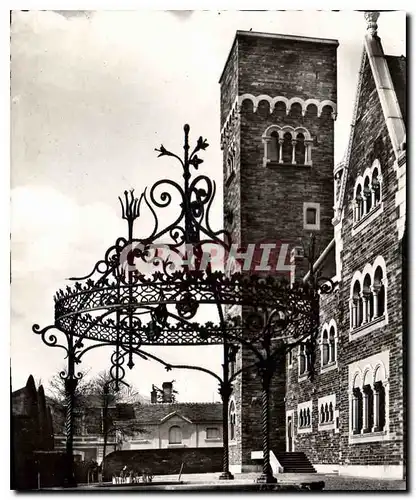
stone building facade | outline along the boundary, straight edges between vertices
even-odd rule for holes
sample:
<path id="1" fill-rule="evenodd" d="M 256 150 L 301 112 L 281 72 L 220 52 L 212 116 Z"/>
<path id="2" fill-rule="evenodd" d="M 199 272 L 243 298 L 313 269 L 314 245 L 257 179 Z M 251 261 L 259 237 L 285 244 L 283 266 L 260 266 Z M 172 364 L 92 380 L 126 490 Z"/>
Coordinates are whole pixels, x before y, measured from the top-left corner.
<path id="1" fill-rule="evenodd" d="M 232 232 L 234 241 L 244 249 L 248 244 L 275 243 L 288 245 L 287 274 L 292 280 L 305 278 L 306 268 L 298 242 L 315 232 L 321 252 L 314 269 L 335 281 L 335 292 L 321 298 L 321 321 L 316 359 L 316 377 L 312 383 L 308 377 L 308 358 L 302 346 L 290 353 L 274 377 L 271 399 L 271 447 L 275 454 L 284 451 L 303 451 L 318 470 L 345 474 L 402 478 L 405 472 L 403 357 L 403 283 L 404 267 L 406 159 L 405 136 L 406 105 L 405 101 L 406 63 L 404 58 L 385 56 L 376 29 L 377 13 L 366 14 L 369 29 L 365 37 L 352 126 L 345 159 L 340 165 L 334 166 L 334 125 L 337 97 L 337 40 L 238 31 L 221 77 L 221 135 L 224 160 L 224 185 L 225 227 Z M 230 405 L 230 464 L 233 472 L 252 470 L 251 452 L 261 450 L 260 383 L 253 375 L 243 372 L 236 382 Z M 251 362 L 250 354 L 241 347 L 237 359 L 237 368 Z M 230 310 L 231 315 L 245 311 Z"/>

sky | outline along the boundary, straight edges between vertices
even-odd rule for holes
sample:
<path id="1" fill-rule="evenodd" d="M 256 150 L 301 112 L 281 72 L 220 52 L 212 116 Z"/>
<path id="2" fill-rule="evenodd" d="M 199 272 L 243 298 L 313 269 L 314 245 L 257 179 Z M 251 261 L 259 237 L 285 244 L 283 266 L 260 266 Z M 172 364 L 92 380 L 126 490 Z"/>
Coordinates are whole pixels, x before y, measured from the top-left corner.
<path id="1" fill-rule="evenodd" d="M 48 347 L 31 331 L 34 322 L 43 327 L 54 323 L 53 295 L 68 284 L 67 277 L 86 275 L 118 236 L 125 236 L 125 226 L 121 220 L 117 197 L 126 189 L 135 188 L 137 193 L 161 178 L 178 176 L 178 165 L 166 158 L 158 158 L 154 149 L 162 143 L 169 149 L 181 153 L 184 123 L 191 124 L 191 142 L 203 135 L 211 145 L 203 154 L 204 163 L 199 169 L 217 181 L 217 202 L 213 209 L 212 225 L 219 229 L 222 223 L 222 153 L 220 149 L 219 79 L 237 29 L 338 39 L 338 116 L 335 126 L 335 164 L 342 160 L 347 145 L 366 25 L 362 12 L 344 11 L 102 11 L 15 11 L 12 16 L 11 35 L 11 273 L 11 349 L 13 390 L 22 387 L 31 373 L 45 384 L 64 364 L 61 350 Z M 136 360 L 136 366 L 126 377 L 142 394 L 149 395 L 152 383 L 161 386 L 163 381 L 173 379 L 181 401 L 219 401 L 216 380 L 205 375 L 178 370 L 167 374 L 162 367 L 150 361 Z M 198 363 L 220 373 L 221 346 L 183 348 L 171 347 L 148 349 L 171 362 Z M 378 31 L 386 54 L 405 55 L 405 12 L 383 12 L 378 21 Z M 85 365 L 94 373 L 109 367 L 110 351 L 100 348 L 85 357 Z M 147 228 L 145 224 L 137 228 L 145 234 Z"/>

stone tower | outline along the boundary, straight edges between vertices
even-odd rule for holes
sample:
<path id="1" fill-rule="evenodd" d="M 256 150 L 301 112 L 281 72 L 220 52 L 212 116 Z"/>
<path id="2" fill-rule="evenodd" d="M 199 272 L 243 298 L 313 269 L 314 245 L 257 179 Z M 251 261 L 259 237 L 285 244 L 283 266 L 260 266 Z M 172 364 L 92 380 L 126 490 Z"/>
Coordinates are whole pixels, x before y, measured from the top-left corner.
<path id="1" fill-rule="evenodd" d="M 254 266 L 259 260 L 259 250 L 268 244 L 277 245 L 270 255 L 271 272 L 284 273 L 293 280 L 302 276 L 306 271 L 305 262 L 299 249 L 300 241 L 315 232 L 320 251 L 333 239 L 333 211 L 334 123 L 336 115 L 337 40 L 273 34 L 238 31 L 220 79 L 221 91 L 221 138 L 224 166 L 224 227 L 232 233 L 234 242 L 245 250 L 249 244 L 254 244 L 256 249 L 251 270 L 258 271 Z M 236 381 L 230 407 L 230 463 L 232 471 L 249 470 L 255 465 L 250 454 L 261 449 L 261 389 L 259 380 L 252 374 L 244 374 Z M 273 452 L 286 450 L 285 417 L 285 366 L 281 371 L 274 376 L 271 400 L 271 442 Z M 254 361 L 246 349 L 240 349 L 236 362 L 236 369 Z M 276 270 L 279 252 L 286 265 Z"/>

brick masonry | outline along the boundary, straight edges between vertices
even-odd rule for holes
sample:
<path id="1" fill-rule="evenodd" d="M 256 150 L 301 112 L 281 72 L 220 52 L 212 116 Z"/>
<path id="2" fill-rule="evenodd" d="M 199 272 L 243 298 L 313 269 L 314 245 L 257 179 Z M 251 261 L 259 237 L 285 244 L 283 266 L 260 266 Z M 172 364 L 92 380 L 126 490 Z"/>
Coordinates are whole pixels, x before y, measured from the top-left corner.
<path id="1" fill-rule="evenodd" d="M 404 459 L 403 438 L 403 354 L 402 301 L 402 259 L 396 224 L 397 216 L 395 204 L 395 197 L 398 187 L 395 169 L 395 157 L 368 61 L 364 65 L 363 83 L 358 104 L 358 113 L 353 142 L 344 203 L 344 215 L 342 231 L 343 249 L 342 259 L 343 263 L 341 287 L 340 285 L 342 320 L 339 324 L 341 334 L 339 355 L 343 366 L 340 376 L 340 386 L 344 389 L 340 394 L 340 423 L 341 431 L 340 464 L 393 465 L 403 464 Z M 348 445 L 349 408 L 348 393 L 346 389 L 348 382 L 348 364 L 358 359 L 376 354 L 386 350 L 390 350 L 390 371 L 389 382 L 390 404 L 390 441 Z M 348 339 L 349 321 L 348 302 L 352 275 L 357 270 L 362 270 L 366 262 L 373 263 L 378 254 L 382 256 L 386 262 L 388 283 L 387 299 L 388 325 L 367 335 L 352 341 Z M 377 157 L 380 161 L 383 178 L 382 196 L 383 213 L 359 233 L 352 237 L 352 200 L 355 180 Z"/>
<path id="2" fill-rule="evenodd" d="M 267 101 L 261 101 L 255 113 L 251 102 L 243 101 L 238 117 L 234 121 L 228 140 L 236 143 L 235 175 L 224 183 L 225 207 L 233 212 L 233 222 L 225 221 L 226 228 L 232 232 L 233 241 L 243 246 L 253 243 L 285 242 L 292 246 L 299 245 L 300 239 L 309 236 L 310 230 L 303 229 L 303 202 L 320 203 L 320 230 L 316 233 L 321 250 L 331 241 L 333 196 L 332 172 L 333 168 L 334 124 L 330 110 L 325 109 L 318 119 L 316 107 L 309 107 L 303 117 L 299 104 L 293 105 L 288 116 L 282 103 L 278 103 L 271 115 Z M 256 95 L 267 94 L 271 96 L 298 97 L 304 99 L 331 100 L 336 102 L 336 45 L 330 45 L 260 37 L 238 35 L 224 71 L 221 83 L 221 127 L 225 121 L 237 96 L 246 93 Z M 243 468 L 252 465 L 251 451 L 261 450 L 261 384 L 255 373 L 245 372 L 236 383 L 234 393 L 237 409 L 236 441 L 230 445 L 230 465 L 241 464 Z M 313 167 L 285 165 L 275 168 L 263 167 L 264 146 L 261 137 L 270 125 L 305 127 L 313 138 L 312 155 Z M 285 451 L 285 400 L 286 372 L 283 367 L 274 377 L 271 398 L 271 445 L 275 452 Z M 237 358 L 237 366 L 252 364 L 256 360 L 251 352 L 242 347 Z M 227 142 L 224 148 L 224 174 L 226 177 Z"/>

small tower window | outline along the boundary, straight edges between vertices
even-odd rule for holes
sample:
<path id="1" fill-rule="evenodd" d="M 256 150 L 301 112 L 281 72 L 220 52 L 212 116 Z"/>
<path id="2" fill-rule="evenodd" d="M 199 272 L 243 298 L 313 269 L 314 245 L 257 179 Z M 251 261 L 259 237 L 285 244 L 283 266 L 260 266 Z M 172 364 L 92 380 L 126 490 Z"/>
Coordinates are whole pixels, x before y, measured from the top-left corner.
<path id="1" fill-rule="evenodd" d="M 308 130 L 302 127 L 295 128 L 288 126 L 280 127 L 276 125 L 271 125 L 262 136 L 262 140 L 264 147 L 263 166 L 294 165 L 312 166 L 311 154 L 312 142 L 312 138 Z"/>
<path id="2" fill-rule="evenodd" d="M 320 230 L 320 203 L 304 203 L 303 207 L 304 229 L 307 230 Z"/>
<path id="3" fill-rule="evenodd" d="M 307 208 L 306 213 L 306 223 L 309 225 L 314 225 L 316 224 L 317 216 L 317 212 L 316 208 Z"/>

